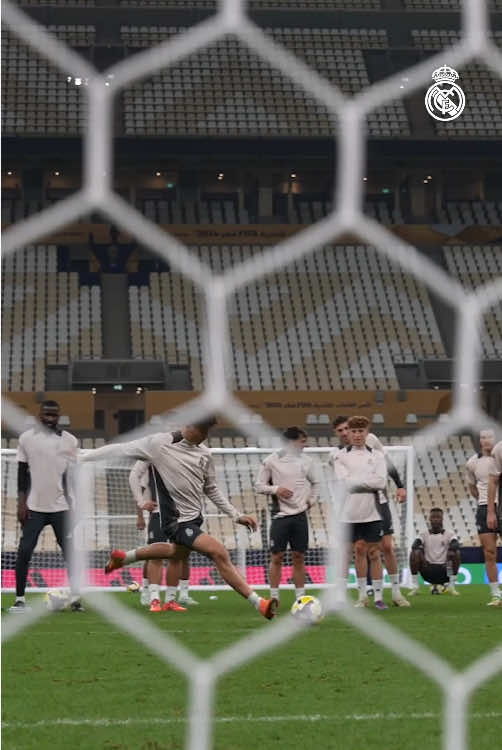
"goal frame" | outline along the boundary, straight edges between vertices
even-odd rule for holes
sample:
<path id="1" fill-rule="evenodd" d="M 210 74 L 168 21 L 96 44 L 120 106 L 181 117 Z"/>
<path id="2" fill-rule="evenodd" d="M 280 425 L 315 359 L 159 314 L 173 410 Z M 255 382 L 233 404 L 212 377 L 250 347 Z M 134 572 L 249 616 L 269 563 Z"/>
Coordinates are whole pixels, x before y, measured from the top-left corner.
<path id="1" fill-rule="evenodd" d="M 406 550 L 410 549 L 414 536 L 414 462 L 415 452 L 413 447 L 409 445 L 384 446 L 385 454 L 400 453 L 405 455 L 405 483 L 407 494 L 407 500 L 405 504 L 404 541 L 403 545 Z M 212 455 L 270 455 L 277 448 L 269 447 L 210 447 Z M 239 527 L 237 532 L 241 543 L 237 550 L 237 563 L 245 573 L 247 565 L 246 561 L 247 541 L 245 530 Z M 130 514 L 111 515 L 105 514 L 97 514 L 86 517 L 81 523 L 99 520 L 134 520 L 137 516 Z M 195 584 L 190 586 L 192 590 L 208 591 L 229 590 L 229 586 L 225 584 L 207 584 L 201 585 Z M 304 448 L 304 453 L 324 456 L 334 448 L 331 446 L 312 446 Z M 88 587 L 94 591 L 127 591 L 127 586 L 93 586 Z M 322 589 L 330 586 L 329 582 L 307 584 L 305 588 Z M 1 448 L 1 457 L 16 456 L 16 449 Z M 48 589 L 43 587 L 33 587 L 27 586 L 26 593 L 42 593 Z M 2 593 L 11 593 L 16 590 L 13 586 L 2 586 Z M 407 567 L 403 566 L 400 573 L 406 580 L 407 572 Z M 293 584 L 281 584 L 281 588 L 288 589 L 294 588 Z M 252 584 L 257 589 L 268 587 L 268 584 Z M 204 517 L 209 517 L 221 515 L 213 512 L 207 512 Z"/>

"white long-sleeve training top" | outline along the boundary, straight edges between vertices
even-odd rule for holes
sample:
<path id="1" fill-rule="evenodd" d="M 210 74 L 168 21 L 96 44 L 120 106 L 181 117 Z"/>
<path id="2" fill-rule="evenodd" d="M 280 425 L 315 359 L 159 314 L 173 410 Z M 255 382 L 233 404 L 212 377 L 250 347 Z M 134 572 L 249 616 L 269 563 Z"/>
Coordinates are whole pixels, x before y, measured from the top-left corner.
<path id="1" fill-rule="evenodd" d="M 80 461 L 97 461 L 114 457 L 128 457 L 150 462 L 157 470 L 174 502 L 179 513 L 178 522 L 194 521 L 203 511 L 203 495 L 207 496 L 221 511 L 236 521 L 241 514 L 223 495 L 216 484 L 214 461 L 209 450 L 205 445 L 196 445 L 184 439 L 174 443 L 172 433 L 160 433 L 126 443 L 117 443 L 81 452 Z"/>
<path id="2" fill-rule="evenodd" d="M 353 489 L 349 492 L 341 516 L 341 520 L 352 523 L 365 523 L 381 520 L 381 516 L 377 508 L 378 491 L 385 490 L 387 479 L 387 467 L 384 454 L 377 450 L 373 450 L 365 446 L 361 448 L 350 446 L 340 450 L 336 455 L 334 461 L 334 469 L 335 477 L 346 481 Z"/>
<path id="3" fill-rule="evenodd" d="M 319 499 L 320 491 L 320 480 L 314 462 L 308 457 L 302 453 L 281 450 L 270 455 L 263 460 L 255 485 L 255 491 L 260 494 L 272 495 L 276 497 L 278 506 L 273 511 L 273 518 L 295 515 L 305 511 L 313 505 Z M 288 500 L 277 495 L 277 489 L 282 486 L 290 490 L 294 493 Z"/>

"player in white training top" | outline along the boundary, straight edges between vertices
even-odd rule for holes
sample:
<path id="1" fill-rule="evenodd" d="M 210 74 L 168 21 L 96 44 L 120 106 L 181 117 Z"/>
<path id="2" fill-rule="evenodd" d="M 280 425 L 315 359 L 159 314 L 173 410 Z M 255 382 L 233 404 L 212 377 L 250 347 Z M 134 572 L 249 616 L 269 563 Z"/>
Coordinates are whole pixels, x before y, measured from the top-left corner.
<path id="1" fill-rule="evenodd" d="M 16 561 L 16 601 L 9 611 L 20 614 L 26 610 L 25 593 L 29 565 L 39 537 L 45 526 L 51 525 L 57 542 L 63 553 L 68 567 L 71 563 L 69 545 L 70 519 L 69 502 L 73 501 L 68 473 L 71 466 L 76 463 L 79 445 L 76 437 L 58 427 L 60 408 L 58 402 L 46 400 L 40 404 L 39 420 L 41 424 L 24 432 L 19 436 L 17 456 L 18 466 L 18 517 L 22 530 Z M 84 612 L 77 592 L 73 587 L 71 601 L 71 611 Z M 69 575 L 71 585 L 73 576 Z"/>
<path id="2" fill-rule="evenodd" d="M 154 612 L 167 611 L 186 611 L 185 605 L 199 604 L 189 594 L 189 584 L 190 568 L 189 561 L 177 562 L 171 561 L 166 570 L 166 585 L 165 604 L 161 607 L 160 596 L 160 586 L 162 579 L 163 560 L 151 560 L 144 564 L 145 568 L 144 573 L 147 577 L 146 583 L 148 588 L 150 611 Z M 134 464 L 129 476 L 129 483 L 138 507 L 150 513 L 147 534 L 147 543 L 162 542 L 168 541 L 161 529 L 159 508 L 157 500 L 157 491 L 159 484 L 154 468 L 148 462 L 138 461 Z M 180 601 L 176 603 L 176 590 L 180 583 Z"/>
<path id="3" fill-rule="evenodd" d="M 393 543 L 393 536 L 394 532 L 390 504 L 385 490 L 378 494 L 378 508 L 382 518 L 383 526 L 382 551 L 386 567 L 392 587 L 392 601 L 394 606 L 401 607 L 409 607 L 410 605 L 406 598 L 402 595 L 399 582 L 400 578 L 398 564 Z M 385 454 L 383 445 L 374 433 L 368 433 L 366 445 L 371 448 L 382 452 L 385 457 L 388 475 L 393 481 L 396 486 L 396 500 L 400 503 L 406 502 L 406 491 L 398 471 L 389 456 Z M 340 445 L 331 450 L 328 457 L 328 465 L 333 466 L 334 460 L 340 448 L 349 445 L 348 434 L 348 417 L 338 415 L 333 422 L 333 429 L 339 441 Z"/>
<path id="4" fill-rule="evenodd" d="M 429 521 L 429 529 L 419 535 L 412 545 L 409 562 L 413 587 L 408 595 L 413 596 L 419 592 L 418 573 L 422 575 L 423 579 L 434 585 L 430 593 L 440 593 L 439 585 L 447 586 L 443 591 L 458 596 L 455 586 L 456 577 L 460 564 L 460 544 L 454 532 L 445 530 L 443 526 L 443 512 L 441 508 L 434 508 L 430 510 Z"/>
<path id="5" fill-rule="evenodd" d="M 489 479 L 486 527 L 494 534 L 497 530 L 502 539 L 502 482 L 501 478 L 502 474 L 502 441 L 500 441 L 493 447 L 492 454 L 493 463 Z M 499 585 L 497 590 L 493 586 L 493 592 L 491 606 L 502 606 L 502 593 Z"/>
<path id="6" fill-rule="evenodd" d="M 365 446 L 369 431 L 369 420 L 363 416 L 353 416 L 348 421 L 348 433 L 349 445 L 338 451 L 334 459 L 334 474 L 336 479 L 345 480 L 349 486 L 347 495 L 341 515 L 341 522 L 349 523 L 348 538 L 354 550 L 359 596 L 356 607 L 368 607 L 369 602 L 366 592 L 366 583 L 369 559 L 375 594 L 375 609 L 384 610 L 388 608 L 383 599 L 382 565 L 381 558 L 381 540 L 383 536 L 383 524 L 377 504 L 377 493 L 385 488 L 387 480 L 387 467 L 383 453 Z"/>
<path id="7" fill-rule="evenodd" d="M 271 557 L 269 571 L 269 576 L 271 596 L 279 600 L 279 589 L 284 555 L 289 543 L 291 550 L 295 596 L 299 598 L 305 594 L 305 553 L 308 548 L 308 525 L 307 512 L 319 498 L 320 484 L 312 459 L 302 453 L 307 441 L 307 434 L 297 427 L 289 427 L 283 434 L 285 445 L 283 449 L 272 454 L 263 461 L 255 486 L 256 492 L 270 496 L 272 500 L 270 538 Z"/>
<path id="8" fill-rule="evenodd" d="M 163 531 L 171 542 L 157 543 L 129 551 L 113 550 L 105 569 L 106 573 L 139 560 L 164 559 L 187 560 L 192 549 L 212 559 L 224 581 L 244 597 L 266 618 L 271 619 L 275 614 L 278 600 L 260 598 L 248 585 L 231 560 L 228 552 L 220 542 L 201 530 L 204 495 L 235 522 L 256 531 L 257 524 L 254 518 L 240 513 L 222 494 L 216 484 L 214 463 L 210 450 L 201 444 L 207 437 L 209 430 L 217 421 L 213 417 L 185 427 L 181 431 L 181 440 L 173 440 L 172 433 L 161 433 L 126 443 L 119 443 L 92 450 L 82 452 L 82 461 L 97 461 L 115 455 L 149 461 L 155 468 L 162 483 L 159 496 L 160 517 Z"/>
<path id="9" fill-rule="evenodd" d="M 498 527 L 489 528 L 487 523 L 488 496 L 490 480 L 490 476 L 494 474 L 495 468 L 495 459 L 491 456 L 494 445 L 494 432 L 490 430 L 482 430 L 480 434 L 480 451 L 469 459 L 466 465 L 466 474 L 471 494 L 477 501 L 476 524 L 485 560 L 485 566 L 491 594 L 491 599 L 487 606 L 502 606 L 502 600 L 498 582 L 497 559 L 497 539 Z"/>

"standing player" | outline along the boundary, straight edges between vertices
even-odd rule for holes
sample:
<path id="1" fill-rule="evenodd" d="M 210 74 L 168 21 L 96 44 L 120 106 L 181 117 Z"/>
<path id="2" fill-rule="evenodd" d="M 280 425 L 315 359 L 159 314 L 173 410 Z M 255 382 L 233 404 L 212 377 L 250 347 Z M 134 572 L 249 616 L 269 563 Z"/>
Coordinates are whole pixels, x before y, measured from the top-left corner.
<path id="1" fill-rule="evenodd" d="M 161 607 L 160 596 L 160 587 L 162 579 L 163 560 L 152 560 L 145 563 L 143 569 L 144 576 L 143 587 L 145 587 L 145 576 L 149 597 L 147 602 L 144 597 L 142 601 L 150 604 L 150 611 L 157 612 L 164 610 L 185 611 L 185 607 L 180 604 L 199 604 L 189 596 L 189 584 L 190 568 L 188 560 L 180 564 L 174 561 L 169 564 L 166 573 L 166 590 L 165 605 Z M 168 541 L 162 531 L 157 499 L 163 488 L 163 483 L 157 472 L 148 462 L 137 461 L 131 471 L 129 478 L 130 486 L 138 507 L 150 513 L 147 534 L 147 543 Z M 176 590 L 180 583 L 180 603 L 176 602 Z M 181 433 L 173 433 L 173 441 L 181 439 Z"/>
<path id="2" fill-rule="evenodd" d="M 320 482 L 315 472 L 313 461 L 302 453 L 308 439 L 306 433 L 297 427 L 288 427 L 283 434 L 286 444 L 283 449 L 272 454 L 263 461 L 255 486 L 257 493 L 269 495 L 272 499 L 272 521 L 270 531 L 270 540 L 271 556 L 269 574 L 271 596 L 279 601 L 279 590 L 283 560 L 286 549 L 290 544 L 296 599 L 305 594 L 305 553 L 308 548 L 308 525 L 307 512 L 319 498 Z"/>
<path id="3" fill-rule="evenodd" d="M 40 424 L 22 433 L 19 438 L 17 455 L 18 467 L 18 519 L 23 530 L 17 553 L 16 564 L 16 602 L 8 611 L 18 613 L 26 612 L 25 591 L 30 561 L 40 535 L 45 526 L 51 525 L 66 562 L 69 566 L 69 497 L 67 472 L 71 464 L 76 462 L 78 451 L 78 440 L 71 434 L 58 428 L 60 409 L 58 402 L 47 400 L 41 403 L 39 415 Z M 71 600 L 71 611 L 78 612 L 85 611 L 78 596 L 73 589 Z"/>
<path id="4" fill-rule="evenodd" d="M 410 566 L 412 585 L 409 595 L 413 596 L 419 592 L 418 576 L 419 572 L 424 580 L 434 585 L 431 593 L 436 593 L 438 585 L 447 584 L 446 592 L 455 595 L 460 595 L 455 586 L 456 578 L 460 565 L 460 545 L 453 531 L 445 531 L 443 524 L 443 512 L 441 508 L 434 508 L 430 510 L 429 521 L 429 529 L 420 535 L 412 545 L 409 562 Z"/>
<path id="5" fill-rule="evenodd" d="M 383 535 L 383 523 L 377 505 L 377 493 L 385 488 L 387 480 L 387 470 L 385 458 L 382 452 L 370 448 L 365 444 L 369 433 L 369 420 L 363 416 L 353 416 L 348 421 L 348 446 L 338 451 L 334 459 L 334 473 L 336 478 L 350 481 L 351 486 L 342 514 L 342 521 L 349 523 L 349 539 L 354 547 L 356 572 L 359 592 L 359 597 L 355 607 L 368 607 L 369 602 L 366 592 L 366 583 L 369 557 L 375 595 L 375 607 L 380 610 L 386 610 L 387 606 L 383 601 L 383 591 L 381 549 L 381 542 Z"/>
<path id="6" fill-rule="evenodd" d="M 108 574 L 113 570 L 140 560 L 167 559 L 186 561 L 192 549 L 197 551 L 213 560 L 220 574 L 227 583 L 250 602 L 265 618 L 270 619 L 275 615 L 278 600 L 260 598 L 248 585 L 231 560 L 228 552 L 219 541 L 201 530 L 204 494 L 222 511 L 236 522 L 254 530 L 257 528 L 256 519 L 242 514 L 222 495 L 216 484 L 214 464 L 210 450 L 201 444 L 207 437 L 209 430 L 216 422 L 213 417 L 200 422 L 185 426 L 181 431 L 181 440 L 174 442 L 172 433 L 161 433 L 126 443 L 114 444 L 83 452 L 81 461 L 97 461 L 112 455 L 129 457 L 148 461 L 156 468 L 165 486 L 165 492 L 159 496 L 159 506 L 162 531 L 171 542 L 157 543 L 129 551 L 113 550 L 105 570 Z"/>
<path id="7" fill-rule="evenodd" d="M 386 490 L 378 493 L 377 506 L 381 515 L 383 523 L 382 551 L 386 568 L 388 573 L 392 588 L 392 602 L 395 607 L 407 607 L 411 605 L 402 594 L 399 582 L 400 578 L 398 564 L 393 543 L 394 532 L 392 522 L 392 516 Z M 406 502 L 406 491 L 398 471 L 389 456 L 385 454 L 384 448 L 377 436 L 372 433 L 368 433 L 366 444 L 369 448 L 380 451 L 385 457 L 388 473 L 396 486 L 396 498 L 399 503 Z M 340 443 L 339 447 L 333 447 L 328 458 L 328 464 L 333 468 L 336 455 L 341 448 L 349 444 L 348 433 L 348 417 L 338 416 L 332 424 Z"/>
<path id="8" fill-rule="evenodd" d="M 502 441 L 499 441 L 494 447 L 492 452 L 493 464 L 490 474 L 489 481 L 486 527 L 493 533 L 496 533 L 497 529 L 502 538 L 502 484 L 501 480 L 502 470 Z M 502 606 L 502 593 L 498 584 L 492 588 L 492 599 L 489 606 Z"/>

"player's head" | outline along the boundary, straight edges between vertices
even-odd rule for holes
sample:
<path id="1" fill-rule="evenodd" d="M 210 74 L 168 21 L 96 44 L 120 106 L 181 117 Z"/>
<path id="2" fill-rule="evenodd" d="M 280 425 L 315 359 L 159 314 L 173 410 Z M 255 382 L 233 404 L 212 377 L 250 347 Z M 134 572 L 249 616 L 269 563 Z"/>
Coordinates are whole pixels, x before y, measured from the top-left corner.
<path id="1" fill-rule="evenodd" d="M 364 446 L 369 433 L 369 428 L 370 424 L 369 419 L 364 416 L 354 416 L 349 418 L 347 425 L 348 429 L 347 434 L 349 444 L 358 447 Z"/>
<path id="2" fill-rule="evenodd" d="M 56 401 L 50 400 L 45 400 L 40 404 L 39 419 L 42 424 L 49 429 L 55 430 L 58 424 L 60 413 L 60 406 Z"/>
<path id="3" fill-rule="evenodd" d="M 215 416 L 211 416 L 192 424 L 185 426 L 182 431 L 183 437 L 193 444 L 198 444 L 204 441 L 207 437 L 210 429 L 217 424 L 217 420 Z"/>
<path id="4" fill-rule="evenodd" d="M 443 527 L 443 509 L 436 507 L 431 509 L 429 516 L 429 521 L 430 527 L 432 531 L 441 531 Z"/>
<path id="5" fill-rule="evenodd" d="M 495 441 L 495 435 L 493 430 L 481 430 L 479 435 L 481 452 L 483 453 L 490 454 L 493 448 Z"/>
<path id="6" fill-rule="evenodd" d="M 305 431 L 295 426 L 287 428 L 283 433 L 283 437 L 289 447 L 301 450 L 305 447 L 307 440 L 307 435 Z"/>
<path id="7" fill-rule="evenodd" d="M 349 418 L 345 416 L 337 416 L 333 422 L 333 428 L 335 433 L 341 442 L 346 445 L 349 444 L 348 437 L 348 422 Z"/>

